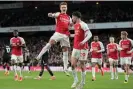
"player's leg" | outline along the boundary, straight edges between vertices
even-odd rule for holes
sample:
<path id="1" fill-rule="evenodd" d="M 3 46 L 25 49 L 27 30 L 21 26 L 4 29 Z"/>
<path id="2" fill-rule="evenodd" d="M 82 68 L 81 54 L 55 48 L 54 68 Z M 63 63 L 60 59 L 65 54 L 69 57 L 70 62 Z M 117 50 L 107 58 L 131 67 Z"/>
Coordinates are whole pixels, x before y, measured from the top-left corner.
<path id="1" fill-rule="evenodd" d="M 44 62 L 42 58 L 41 60 L 41 70 L 37 79 L 40 80 L 41 79 L 44 72 Z"/>
<path id="2" fill-rule="evenodd" d="M 46 64 L 44 65 L 47 70 L 49 73 L 51 77 L 51 80 L 55 80 L 56 78 L 53 73 L 49 66 L 47 65 L 49 64 Z"/>
<path id="3" fill-rule="evenodd" d="M 114 78 L 114 72 L 113 63 L 113 59 L 111 58 L 109 58 L 110 67 L 111 77 L 112 81 Z"/>
<path id="4" fill-rule="evenodd" d="M 18 67 L 19 72 L 20 76 L 19 74 L 20 78 L 19 76 L 19 81 L 22 81 L 23 79 L 22 71 L 23 69 L 23 55 L 19 56 L 17 56 L 18 63 L 19 69 Z"/>
<path id="5" fill-rule="evenodd" d="M 78 87 L 76 88 L 81 89 L 83 89 L 83 87 L 85 83 L 85 79 L 86 75 L 85 70 L 87 60 L 88 54 L 88 50 L 81 50 L 80 56 L 79 60 L 81 69 L 81 81 Z"/>
<path id="6" fill-rule="evenodd" d="M 55 77 L 52 71 L 48 65 L 48 55 L 46 56 L 41 57 L 43 58 L 43 62 L 45 63 L 43 63 L 45 68 L 46 68 L 50 75 L 51 76 L 51 80 L 55 80 Z"/>
<path id="7" fill-rule="evenodd" d="M 102 77 L 104 74 L 104 72 L 102 68 L 102 58 L 101 58 L 97 60 L 98 62 L 98 66 L 101 72 Z"/>
<path id="8" fill-rule="evenodd" d="M 52 45 L 61 40 L 62 36 L 61 38 L 60 34 L 55 32 L 51 38 L 50 39 L 48 43 L 43 47 L 41 51 L 37 57 L 37 59 L 40 59 L 44 53 L 50 49 Z"/>
<path id="9" fill-rule="evenodd" d="M 114 66 L 115 72 L 114 70 L 115 75 L 115 79 L 118 79 L 118 60 L 115 60 L 114 62 Z"/>
<path id="10" fill-rule="evenodd" d="M 16 76 L 14 78 L 16 82 L 18 79 L 17 66 L 17 57 L 15 55 L 11 55 L 11 63 L 13 67 L 14 72 L 14 76 Z"/>
<path id="11" fill-rule="evenodd" d="M 3 63 L 3 68 L 5 72 L 4 74 L 6 75 L 7 73 L 6 63 L 4 61 Z"/>
<path id="12" fill-rule="evenodd" d="M 71 75 L 69 74 L 67 69 L 68 65 L 68 47 L 64 47 L 66 46 L 62 47 L 63 55 L 63 63 L 64 71 L 68 77 L 69 76 Z"/>
<path id="13" fill-rule="evenodd" d="M 128 81 L 128 79 L 130 72 L 131 58 L 129 57 L 127 57 L 125 61 L 125 71 L 126 69 L 125 81 L 124 83 L 127 83 Z"/>
<path id="14" fill-rule="evenodd" d="M 95 73 L 95 68 L 97 61 L 97 59 L 96 58 L 92 58 L 91 60 L 92 64 L 92 81 L 96 80 Z"/>
<path id="15" fill-rule="evenodd" d="M 80 55 L 80 51 L 75 49 L 73 49 L 71 59 L 71 60 L 72 73 L 74 80 L 74 81 L 71 87 L 71 88 L 75 88 L 77 86 L 78 80 L 76 68 L 77 63 L 77 59 L 78 59 Z"/>
<path id="16" fill-rule="evenodd" d="M 83 60 L 79 60 L 80 62 L 81 74 L 81 80 L 80 84 L 75 88 L 78 89 L 83 89 L 83 88 L 85 84 L 85 76 L 86 78 L 85 69 L 85 61 Z"/>
<path id="17" fill-rule="evenodd" d="M 68 72 L 67 68 L 68 66 L 68 58 L 69 60 L 68 56 L 69 58 L 68 51 L 68 50 L 70 46 L 69 37 L 67 36 L 63 36 L 65 35 L 61 36 L 64 38 L 61 40 L 60 39 L 60 43 L 62 47 L 63 55 L 63 59 L 64 71 L 68 77 L 70 74 Z"/>

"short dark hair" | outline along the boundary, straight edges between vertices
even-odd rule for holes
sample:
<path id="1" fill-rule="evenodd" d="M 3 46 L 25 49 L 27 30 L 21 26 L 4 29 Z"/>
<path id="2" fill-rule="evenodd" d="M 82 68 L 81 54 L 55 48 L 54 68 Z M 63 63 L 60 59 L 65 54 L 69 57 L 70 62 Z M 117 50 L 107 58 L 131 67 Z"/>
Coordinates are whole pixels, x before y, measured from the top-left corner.
<path id="1" fill-rule="evenodd" d="M 65 2 L 61 2 L 59 6 L 63 5 L 67 5 L 67 3 Z"/>
<path id="2" fill-rule="evenodd" d="M 18 32 L 17 28 L 16 30 L 15 28 L 13 32 Z"/>
<path id="3" fill-rule="evenodd" d="M 82 17 L 81 13 L 78 11 L 76 11 L 72 13 L 72 15 L 77 17 L 80 18 Z"/>

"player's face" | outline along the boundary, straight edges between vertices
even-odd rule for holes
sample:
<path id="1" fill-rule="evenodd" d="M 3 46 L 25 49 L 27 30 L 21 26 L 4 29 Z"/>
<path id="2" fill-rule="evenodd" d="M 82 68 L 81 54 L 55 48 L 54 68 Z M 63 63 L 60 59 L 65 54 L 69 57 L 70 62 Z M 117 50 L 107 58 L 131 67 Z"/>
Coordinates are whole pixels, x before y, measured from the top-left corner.
<path id="1" fill-rule="evenodd" d="M 99 40 L 98 36 L 94 36 L 94 41 L 98 41 Z"/>
<path id="2" fill-rule="evenodd" d="M 67 5 L 61 5 L 60 8 L 61 12 L 62 12 L 66 13 L 67 11 Z"/>
<path id="3" fill-rule="evenodd" d="M 113 43 L 114 42 L 114 38 L 112 37 L 110 37 L 110 42 Z"/>
<path id="4" fill-rule="evenodd" d="M 15 37 L 18 36 L 18 32 L 16 31 L 14 31 L 13 34 Z"/>
<path id="5" fill-rule="evenodd" d="M 76 16 L 72 15 L 72 19 L 73 23 L 77 23 L 76 22 L 78 18 Z"/>
<path id="6" fill-rule="evenodd" d="M 121 33 L 121 38 L 124 39 L 126 38 L 126 36 L 122 34 Z"/>

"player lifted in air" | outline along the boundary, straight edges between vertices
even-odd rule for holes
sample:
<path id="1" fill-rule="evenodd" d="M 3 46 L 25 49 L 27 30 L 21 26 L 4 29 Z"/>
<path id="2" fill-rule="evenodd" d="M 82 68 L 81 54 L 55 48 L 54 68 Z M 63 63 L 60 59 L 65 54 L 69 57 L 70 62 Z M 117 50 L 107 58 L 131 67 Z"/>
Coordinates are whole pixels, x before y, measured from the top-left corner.
<path id="1" fill-rule="evenodd" d="M 81 20 L 81 13 L 79 12 L 73 12 L 72 16 L 72 20 L 74 23 L 74 28 L 75 32 L 74 39 L 73 49 L 71 59 L 72 73 L 74 80 L 73 84 L 72 84 L 71 88 L 75 88 L 77 86 L 77 87 L 77 89 L 82 89 L 84 84 L 85 84 L 85 62 L 87 62 L 88 50 L 88 41 L 92 36 L 92 34 L 89 29 L 87 24 Z M 78 86 L 77 85 L 78 82 L 78 79 L 76 69 L 75 70 L 77 63 L 78 60 L 80 62 L 81 72 L 81 82 Z"/>
<path id="2" fill-rule="evenodd" d="M 3 55 L 2 54 L 3 62 L 3 67 L 5 70 L 5 75 L 9 75 L 9 71 L 10 67 L 8 66 L 10 65 L 11 53 L 10 55 L 11 50 L 10 46 L 6 45 L 3 49 L 2 53 Z"/>
<path id="3" fill-rule="evenodd" d="M 121 39 L 119 43 L 119 44 L 122 49 L 120 52 L 120 62 L 122 66 L 123 66 L 126 73 L 125 75 L 125 79 L 124 83 L 128 83 L 128 79 L 129 73 L 131 62 L 131 54 L 133 51 L 132 46 L 133 48 L 133 40 L 132 40 L 127 37 L 128 35 L 129 34 L 125 31 L 122 31 L 121 34 Z"/>
<path id="4" fill-rule="evenodd" d="M 60 8 L 61 12 L 55 13 L 48 13 L 48 17 L 50 17 L 55 18 L 56 22 L 56 30 L 52 37 L 51 37 L 49 41 L 46 45 L 44 48 L 43 46 L 43 48 L 37 57 L 37 59 L 40 59 L 45 52 L 50 49 L 50 47 L 56 43 L 56 42 L 60 42 L 63 52 L 63 58 L 64 68 L 64 72 L 67 73 L 65 74 L 69 76 L 69 73 L 67 72 L 68 58 L 68 48 L 70 47 L 69 38 L 70 33 L 69 32 L 69 28 L 68 30 L 70 23 L 71 25 L 72 20 L 71 22 L 71 19 L 69 15 L 67 15 L 66 11 L 67 13 L 67 4 L 66 2 L 62 2 L 61 4 L 60 2 Z"/>
<path id="5" fill-rule="evenodd" d="M 119 56 L 118 58 L 119 53 L 118 55 L 119 52 L 117 51 L 121 50 L 121 49 L 118 44 L 114 43 L 115 40 L 114 37 L 111 37 L 109 38 L 110 42 L 107 46 L 107 53 L 110 65 L 111 77 L 112 81 L 114 79 L 118 79 L 118 69 L 117 71 L 118 62 Z"/>
<path id="6" fill-rule="evenodd" d="M 99 41 L 99 37 L 98 36 L 94 36 L 94 40 L 95 41 L 91 42 L 91 49 L 90 50 L 92 58 L 91 60 L 92 64 L 92 81 L 96 80 L 95 73 L 95 69 L 96 63 L 101 71 L 103 77 L 104 73 L 102 69 L 102 51 L 103 53 L 105 49 L 104 48 L 103 43 Z"/>
<path id="7" fill-rule="evenodd" d="M 13 32 L 14 38 L 13 36 L 10 40 L 11 50 L 12 48 L 11 53 L 11 63 L 12 63 L 15 75 L 14 79 L 15 77 L 15 81 L 16 80 L 22 81 L 23 80 L 22 75 L 22 71 L 23 59 L 23 55 L 22 48 L 25 48 L 26 47 L 24 39 L 21 37 L 19 37 L 19 33 L 18 30 L 14 30 Z M 19 70 L 20 76 L 18 76 L 17 69 L 17 65 L 19 65 Z"/>

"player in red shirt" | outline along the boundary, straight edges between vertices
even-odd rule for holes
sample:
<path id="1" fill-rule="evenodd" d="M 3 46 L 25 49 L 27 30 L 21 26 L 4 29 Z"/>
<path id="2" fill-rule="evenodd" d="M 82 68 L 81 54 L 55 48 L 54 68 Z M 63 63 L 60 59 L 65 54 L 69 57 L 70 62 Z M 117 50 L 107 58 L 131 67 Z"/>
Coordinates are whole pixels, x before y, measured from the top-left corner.
<path id="1" fill-rule="evenodd" d="M 77 60 L 78 61 L 80 62 L 81 72 L 82 70 L 81 75 L 81 82 L 77 88 L 80 89 L 82 89 L 84 84 L 85 84 L 85 62 L 87 61 L 88 51 L 88 41 L 92 36 L 92 35 L 89 29 L 87 24 L 81 20 L 81 13 L 79 12 L 73 12 L 72 17 L 73 22 L 75 23 L 74 26 L 75 33 L 74 37 L 74 41 L 72 54 L 71 59 L 72 73 L 74 78 L 74 82 L 71 87 L 71 88 L 75 88 L 78 82 L 78 79 L 77 74 L 75 69 L 77 64 Z"/>
<path id="2" fill-rule="evenodd" d="M 102 42 L 100 42 L 98 36 L 94 36 L 94 40 L 91 44 L 91 49 L 90 50 L 92 58 L 91 60 L 92 64 L 92 78 L 93 76 L 92 81 L 96 80 L 95 75 L 95 67 L 97 63 L 99 68 L 100 69 L 103 77 L 104 73 L 102 69 L 102 52 L 104 52 L 104 50 L 105 50 Z"/>
<path id="3" fill-rule="evenodd" d="M 121 49 L 118 44 L 115 43 L 114 41 L 115 41 L 114 37 L 111 37 L 109 38 L 110 42 L 111 43 L 107 44 L 107 53 L 110 65 L 111 77 L 112 81 L 115 77 L 115 79 L 118 79 L 118 69 L 117 71 L 118 62 L 119 56 L 118 58 L 119 53 L 118 55 L 119 51 L 120 49 L 121 51 Z M 114 70 L 115 68 L 115 72 Z"/>
<path id="4" fill-rule="evenodd" d="M 23 50 L 21 49 L 26 47 L 24 39 L 21 37 L 19 37 L 19 35 L 18 30 L 14 30 L 13 35 L 15 36 L 10 39 L 11 50 L 12 48 L 11 53 L 11 60 L 13 67 L 13 68 L 15 72 L 15 80 L 23 81 L 21 80 L 23 80 L 22 75 L 22 71 L 23 57 L 23 51 L 22 53 Z M 19 76 L 18 76 L 16 68 L 17 66 L 18 63 L 19 65 L 20 78 Z"/>
<path id="5" fill-rule="evenodd" d="M 57 42 L 60 42 L 61 46 L 63 50 L 63 59 L 64 67 L 64 71 L 68 77 L 69 75 L 68 71 L 67 73 L 68 59 L 68 48 L 70 47 L 69 36 L 70 35 L 69 32 L 69 26 L 71 23 L 72 22 L 70 17 L 71 16 L 67 15 L 67 4 L 66 2 L 62 2 L 60 5 L 60 8 L 61 12 L 53 13 L 48 13 L 48 17 L 50 17 L 55 18 L 56 22 L 56 30 L 52 37 L 51 37 L 49 41 L 46 45 L 44 48 L 43 46 L 43 48 L 37 57 L 37 59 L 40 59 L 45 52 L 49 49 L 51 49 L 49 48 Z"/>
<path id="6" fill-rule="evenodd" d="M 133 51 L 132 46 L 133 48 L 133 40 L 132 40 L 127 37 L 128 35 L 129 34 L 125 31 L 122 31 L 121 34 L 121 39 L 119 43 L 119 44 L 122 49 L 120 52 L 120 60 L 121 64 L 123 67 L 126 73 L 125 75 L 125 79 L 124 83 L 128 83 L 128 78 L 130 69 L 131 61 L 131 54 Z"/>

